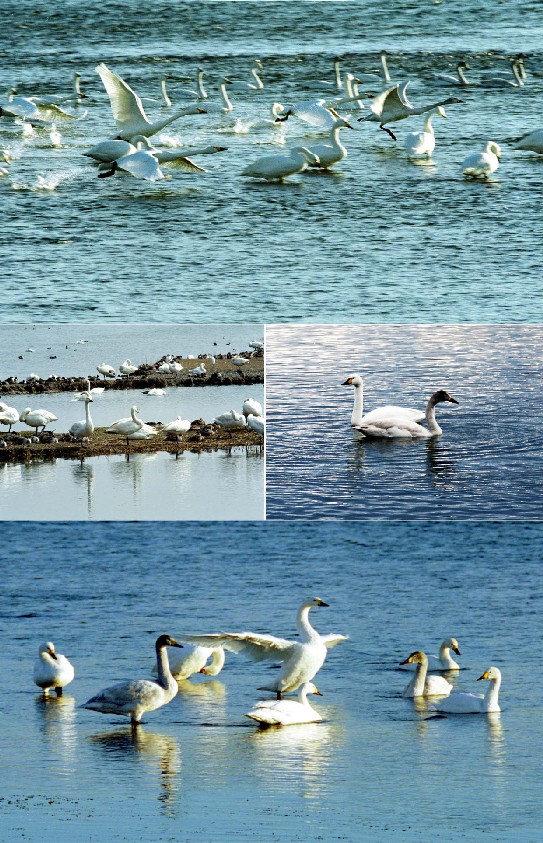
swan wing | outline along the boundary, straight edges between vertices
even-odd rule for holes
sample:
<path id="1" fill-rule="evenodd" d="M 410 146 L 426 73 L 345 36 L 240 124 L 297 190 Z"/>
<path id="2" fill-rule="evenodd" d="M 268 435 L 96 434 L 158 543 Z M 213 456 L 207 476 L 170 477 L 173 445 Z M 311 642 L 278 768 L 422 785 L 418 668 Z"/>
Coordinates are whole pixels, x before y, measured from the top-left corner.
<path id="1" fill-rule="evenodd" d="M 326 647 L 328 649 L 336 646 L 343 641 L 348 640 L 348 636 L 343 635 L 339 634 L 330 633 L 325 635 L 321 635 L 321 641 Z"/>
<path id="2" fill-rule="evenodd" d="M 282 661 L 288 658 L 296 647 L 296 643 L 269 635 L 246 632 L 239 633 L 223 633 L 197 636 L 189 635 L 180 637 L 181 641 L 202 646 L 211 647 L 221 645 L 227 650 L 238 653 L 243 653 L 253 660 L 258 661 L 269 659 L 277 661 Z"/>
<path id="3" fill-rule="evenodd" d="M 407 418 L 392 418 L 388 419 L 378 419 L 370 424 L 359 425 L 354 428 L 367 436 L 395 438 L 411 438 L 421 436 L 427 436 L 428 432 L 425 428 L 413 421 Z"/>
<path id="4" fill-rule="evenodd" d="M 150 123 L 144 112 L 142 101 L 126 82 L 110 70 L 103 62 L 95 68 L 101 78 L 109 97 L 114 118 L 121 133 L 137 134 L 138 129 L 149 127 Z"/>
<path id="5" fill-rule="evenodd" d="M 291 107 L 292 113 L 299 118 L 310 124 L 323 129 L 327 129 L 332 128 L 335 122 L 336 118 L 328 108 L 324 100 L 309 101 L 298 103 Z"/>
<path id="6" fill-rule="evenodd" d="M 476 713 L 481 712 L 484 698 L 483 694 L 477 694 L 454 691 L 446 698 L 438 703 L 437 710 L 449 713 Z"/>
<path id="7" fill-rule="evenodd" d="M 178 153 L 165 151 L 163 152 L 155 152 L 154 154 L 160 165 L 161 164 L 176 169 L 191 173 L 200 172 L 208 172 L 206 170 L 187 157 Z"/>
<path id="8" fill-rule="evenodd" d="M 121 682 L 103 690 L 83 704 L 83 708 L 101 711 L 117 711 L 125 709 L 129 710 L 134 703 L 143 704 L 154 701 L 162 697 L 163 689 L 156 683 L 150 680 L 136 680 L 132 681 Z"/>
<path id="9" fill-rule="evenodd" d="M 135 177 L 153 181 L 165 178 L 160 168 L 156 157 L 148 152 L 144 151 L 138 151 L 138 152 L 125 156 L 117 160 L 117 166 Z"/>
<path id="10" fill-rule="evenodd" d="M 394 419 L 407 419 L 413 421 L 422 421 L 425 417 L 425 413 L 413 408 L 407 408 L 391 405 L 387 405 L 382 407 L 376 408 L 363 416 L 360 423 L 362 426 L 385 420 L 386 421 Z"/>

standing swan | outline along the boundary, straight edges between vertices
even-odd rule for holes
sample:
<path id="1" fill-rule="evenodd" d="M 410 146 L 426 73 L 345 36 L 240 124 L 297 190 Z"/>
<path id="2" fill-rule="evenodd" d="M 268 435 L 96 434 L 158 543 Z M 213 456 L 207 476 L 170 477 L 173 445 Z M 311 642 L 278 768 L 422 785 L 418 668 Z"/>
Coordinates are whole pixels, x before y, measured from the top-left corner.
<path id="1" fill-rule="evenodd" d="M 74 679 L 74 669 L 72 665 L 64 655 L 56 653 L 53 642 L 45 642 L 39 646 L 39 656 L 35 663 L 33 677 L 34 683 L 43 689 L 44 696 L 48 695 L 50 689 L 54 688 L 57 696 L 62 696 L 63 688 Z"/>
<path id="2" fill-rule="evenodd" d="M 31 408 L 25 408 L 19 416 L 19 420 L 27 425 L 27 426 L 37 428 L 42 427 L 42 432 L 45 428 L 45 426 L 59 419 L 51 412 L 43 409 L 39 409 L 32 411 Z"/>
<path id="3" fill-rule="evenodd" d="M 156 641 L 155 646 L 157 661 L 157 682 L 145 679 L 122 682 L 104 689 L 85 703 L 81 707 L 103 713 L 130 716 L 132 732 L 140 725 L 142 716 L 145 712 L 155 710 L 170 702 L 176 695 L 178 691 L 177 683 L 170 671 L 167 652 L 167 646 L 183 647 L 168 635 L 161 635 Z"/>
<path id="4" fill-rule="evenodd" d="M 499 168 L 501 153 L 500 145 L 492 141 L 488 141 L 483 151 L 478 153 L 472 153 L 464 159 L 462 166 L 462 171 L 464 175 L 473 178 L 482 178 L 486 179 Z"/>
<path id="5" fill-rule="evenodd" d="M 353 411 L 351 417 L 351 427 L 357 427 L 361 425 L 372 424 L 377 421 L 385 420 L 393 416 L 400 416 L 416 422 L 424 420 L 425 416 L 424 412 L 414 409 L 391 405 L 387 405 L 375 409 L 366 414 L 363 411 L 363 380 L 360 374 L 355 374 L 347 378 L 341 385 L 352 385 L 354 388 L 354 402 Z"/>
<path id="6" fill-rule="evenodd" d="M 446 699 L 439 702 L 437 710 L 448 713 L 466 714 L 473 713 L 483 713 L 498 712 L 501 710 L 498 702 L 498 698 L 501 681 L 501 671 L 496 667 L 492 666 L 480 676 L 477 681 L 486 680 L 490 681 L 489 687 L 485 694 L 475 694 L 455 691 Z"/>
<path id="7" fill-rule="evenodd" d="M 451 657 L 450 652 L 451 648 L 456 655 L 461 655 L 458 643 L 455 638 L 450 638 L 442 642 L 439 651 L 439 655 L 428 655 L 428 671 L 437 671 L 460 670 L 460 665 Z M 404 662 L 399 666 L 404 670 L 416 670 L 416 663 L 408 663 Z"/>
<path id="8" fill-rule="evenodd" d="M 87 439 L 91 436 L 94 431 L 94 425 L 91 417 L 89 404 L 93 402 L 93 399 L 89 392 L 82 397 L 85 402 L 85 420 L 74 423 L 70 428 L 69 433 L 76 439 L 82 440 Z"/>
<path id="9" fill-rule="evenodd" d="M 338 118 L 331 129 L 328 142 L 313 144 L 307 147 L 318 159 L 318 163 L 308 165 L 311 167 L 327 169 L 347 157 L 347 149 L 341 143 L 339 137 L 340 130 L 343 128 L 353 128 L 344 118 Z"/>
<path id="10" fill-rule="evenodd" d="M 266 700 L 258 702 L 255 706 L 246 716 L 258 722 L 261 727 L 294 725 L 317 722 L 322 720 L 322 716 L 308 703 L 307 694 L 322 694 L 312 682 L 306 682 L 300 688 L 298 694 L 298 700 Z"/>
<path id="11" fill-rule="evenodd" d="M 386 127 L 387 123 L 396 122 L 407 118 L 411 116 L 433 111 L 438 107 L 454 103 L 459 103 L 463 101 L 455 97 L 449 97 L 441 101 L 418 107 L 414 107 L 407 98 L 406 91 L 409 80 L 385 91 L 370 102 L 371 114 L 358 118 L 359 121 L 371 121 L 379 123 L 379 128 L 388 133 L 392 139 L 396 140 L 394 133 Z"/>
<path id="12" fill-rule="evenodd" d="M 329 605 L 316 596 L 303 602 L 297 613 L 296 625 L 300 636 L 298 640 L 291 641 L 264 634 L 248 632 L 181 636 L 183 641 L 204 646 L 214 646 L 221 644 L 225 649 L 244 653 L 255 661 L 270 660 L 283 663 L 282 670 L 275 681 L 258 689 L 275 692 L 278 700 L 282 698 L 282 694 L 295 691 L 304 683 L 311 681 L 321 667 L 326 657 L 328 648 L 332 647 L 347 639 L 345 635 L 337 634 L 320 635 L 309 623 L 309 611 L 314 607 L 325 607 Z"/>
<path id="13" fill-rule="evenodd" d="M 429 158 L 434 150 L 436 142 L 432 124 L 432 118 L 436 115 L 446 118 L 445 108 L 439 106 L 428 113 L 425 119 L 423 132 L 412 132 L 407 135 L 405 141 L 405 147 L 409 158 L 417 158 L 424 157 Z"/>
<path id="14" fill-rule="evenodd" d="M 370 437 L 413 439 L 418 438 L 426 438 L 442 435 L 442 430 L 435 418 L 435 408 L 438 403 L 447 402 L 458 404 L 457 400 L 453 398 L 444 390 L 439 390 L 432 395 L 428 402 L 425 415 L 428 426 L 427 428 L 404 416 L 393 415 L 369 422 L 363 419 L 361 425 L 355 425 L 354 429 L 365 436 Z"/>
<path id="15" fill-rule="evenodd" d="M 425 653 L 421 651 L 414 651 L 402 664 L 416 664 L 416 671 L 415 675 L 402 692 L 402 697 L 411 698 L 423 696 L 447 695 L 453 690 L 453 686 L 441 676 L 427 675 L 428 667 L 428 659 Z"/>

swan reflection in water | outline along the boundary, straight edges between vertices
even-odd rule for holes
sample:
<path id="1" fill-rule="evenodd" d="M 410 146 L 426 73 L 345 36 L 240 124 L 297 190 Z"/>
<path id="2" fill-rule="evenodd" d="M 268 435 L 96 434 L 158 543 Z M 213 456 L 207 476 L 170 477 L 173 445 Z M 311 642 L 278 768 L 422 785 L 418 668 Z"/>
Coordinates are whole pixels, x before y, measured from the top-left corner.
<path id="1" fill-rule="evenodd" d="M 177 738 L 171 735 L 149 732 L 143 729 L 132 730 L 124 728 L 111 732 L 101 732 L 87 737 L 91 745 L 100 749 L 112 761 L 119 763 L 127 761 L 131 764 L 135 758 L 142 761 L 149 774 L 158 781 L 159 789 L 158 799 L 167 815 L 173 816 L 177 813 L 178 799 L 182 761 L 180 744 Z"/>
<path id="2" fill-rule="evenodd" d="M 60 761 L 64 764 L 72 764 L 75 760 L 77 741 L 76 718 L 76 702 L 74 697 L 66 694 L 59 697 L 40 694 L 35 699 L 37 717 L 43 721 L 43 734 L 50 745 L 58 755 Z"/>

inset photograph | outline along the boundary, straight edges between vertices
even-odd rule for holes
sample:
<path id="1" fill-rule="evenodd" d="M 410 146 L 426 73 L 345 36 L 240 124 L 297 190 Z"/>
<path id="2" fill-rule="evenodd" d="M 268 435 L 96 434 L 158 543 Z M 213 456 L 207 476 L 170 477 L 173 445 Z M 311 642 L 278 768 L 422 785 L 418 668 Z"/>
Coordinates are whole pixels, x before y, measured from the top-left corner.
<path id="1" fill-rule="evenodd" d="M 0 484 L 3 488 L 0 504 L 1 520 L 95 520 L 264 519 L 264 330 L 262 325 L 4 325 L 0 331 Z"/>
<path id="2" fill-rule="evenodd" d="M 269 422 L 267 448 L 267 517 L 271 519 L 541 519 L 542 457 L 540 426 L 540 398 L 543 364 L 543 326 L 481 325 L 267 325 L 267 405 Z"/>

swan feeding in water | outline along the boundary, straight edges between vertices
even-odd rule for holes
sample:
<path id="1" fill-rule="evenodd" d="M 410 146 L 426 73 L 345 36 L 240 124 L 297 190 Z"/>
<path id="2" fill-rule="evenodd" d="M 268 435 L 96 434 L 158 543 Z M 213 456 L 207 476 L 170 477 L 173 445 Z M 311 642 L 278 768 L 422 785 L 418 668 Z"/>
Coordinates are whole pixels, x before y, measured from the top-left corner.
<path id="1" fill-rule="evenodd" d="M 83 400 L 85 401 L 85 420 L 76 422 L 70 427 L 69 433 L 76 439 L 82 440 L 87 439 L 87 441 L 94 431 L 94 425 L 91 417 L 89 404 L 93 402 L 93 398 L 88 392 Z"/>
<path id="2" fill-rule="evenodd" d="M 428 671 L 438 671 L 459 670 L 460 666 L 451 656 L 450 652 L 451 648 L 456 655 L 461 655 L 458 643 L 455 638 L 450 638 L 443 641 L 439 650 L 439 655 L 428 655 Z M 399 666 L 404 670 L 416 670 L 415 663 L 404 662 Z"/>
<path id="3" fill-rule="evenodd" d="M 501 153 L 500 145 L 493 141 L 488 141 L 483 151 L 470 154 L 464 160 L 462 164 L 462 171 L 464 175 L 473 178 L 482 178 L 486 179 L 499 168 Z"/>
<path id="4" fill-rule="evenodd" d="M 421 651 L 415 651 L 403 662 L 399 665 L 412 664 L 416 664 L 416 670 L 415 675 L 404 689 L 402 693 L 403 697 L 409 698 L 425 696 L 447 695 L 453 690 L 453 686 L 443 677 L 433 675 L 427 676 L 428 666 L 428 659 L 425 653 Z"/>
<path id="5" fill-rule="evenodd" d="M 463 102 L 458 97 L 449 97 L 443 100 L 425 105 L 416 107 L 411 104 L 407 98 L 406 91 L 410 81 L 406 81 L 385 91 L 370 102 L 371 114 L 358 118 L 359 121 L 371 121 L 379 123 L 379 128 L 388 133 L 392 139 L 396 140 L 394 133 L 386 127 L 386 124 L 399 121 L 415 115 L 433 111 L 440 106 Z"/>
<path id="6" fill-rule="evenodd" d="M 352 385 L 354 388 L 354 404 L 351 419 L 351 426 L 356 427 L 366 424 L 371 424 L 392 417 L 400 416 L 416 422 L 424 420 L 425 416 L 424 412 L 416 409 L 390 405 L 386 405 L 375 409 L 364 415 L 363 408 L 363 380 L 360 374 L 355 374 L 347 378 L 341 385 Z"/>
<path id="7" fill-rule="evenodd" d="M 44 695 L 48 695 L 50 690 L 54 689 L 57 696 L 62 696 L 63 688 L 74 679 L 74 668 L 65 655 L 56 653 L 54 644 L 51 642 L 45 642 L 39 646 L 39 656 L 34 665 L 33 680 L 35 684 L 42 688 Z"/>
<path id="8" fill-rule="evenodd" d="M 366 437 L 414 439 L 419 438 L 428 438 L 442 435 L 443 431 L 437 422 L 435 416 L 435 408 L 438 403 L 448 402 L 456 404 L 460 403 L 444 390 L 438 390 L 429 399 L 425 414 L 428 427 L 426 428 L 405 416 L 393 415 L 369 422 L 363 420 L 361 424 L 354 426 L 354 430 Z"/>
<path id="9" fill-rule="evenodd" d="M 436 142 L 432 124 L 433 117 L 437 115 L 443 118 L 447 117 L 445 110 L 442 106 L 441 105 L 429 112 L 425 118 L 423 131 L 409 133 L 405 139 L 405 146 L 408 157 L 414 159 L 424 157 L 429 158 L 434 150 Z"/>
<path id="10" fill-rule="evenodd" d="M 305 171 L 309 165 L 319 165 L 319 158 L 306 147 L 294 147 L 288 154 L 279 154 L 262 157 L 251 163 L 242 171 L 241 175 L 254 178 L 260 178 L 269 181 L 281 181 L 289 176 Z"/>
<path id="11" fill-rule="evenodd" d="M 183 641 L 204 646 L 215 646 L 219 644 L 228 650 L 239 653 L 244 653 L 255 661 L 270 660 L 282 663 L 282 668 L 275 681 L 258 689 L 275 692 L 278 700 L 282 698 L 282 694 L 295 691 L 303 684 L 312 680 L 325 661 L 328 649 L 347 639 L 347 635 L 335 634 L 320 635 L 311 625 L 309 619 L 309 611 L 315 607 L 325 607 L 329 605 L 316 596 L 305 601 L 299 608 L 296 620 L 296 626 L 300 636 L 297 640 L 291 641 L 264 634 L 249 632 L 180 636 Z"/>
<path id="12" fill-rule="evenodd" d="M 155 646 L 157 662 L 157 682 L 146 679 L 135 680 L 118 683 L 103 690 L 86 702 L 81 707 L 102 713 L 129 716 L 131 720 L 131 726 L 133 731 L 140 725 L 142 716 L 146 712 L 155 710 L 170 702 L 176 695 L 178 691 L 178 685 L 171 673 L 168 660 L 167 647 L 183 647 L 168 635 L 161 635 L 156 641 Z"/>
<path id="13" fill-rule="evenodd" d="M 490 684 L 485 694 L 477 694 L 455 691 L 448 697 L 437 704 L 436 709 L 441 712 L 457 714 L 483 713 L 498 712 L 501 710 L 498 702 L 498 698 L 501 681 L 501 672 L 496 666 L 492 666 L 479 677 L 477 681 L 485 680 L 489 680 Z"/>
<path id="14" fill-rule="evenodd" d="M 276 699 L 260 701 L 255 706 L 246 716 L 258 722 L 262 727 L 271 726 L 283 726 L 310 723 L 321 721 L 322 717 L 309 703 L 307 699 L 308 694 L 323 695 L 312 682 L 306 682 L 300 687 L 297 700 Z"/>

